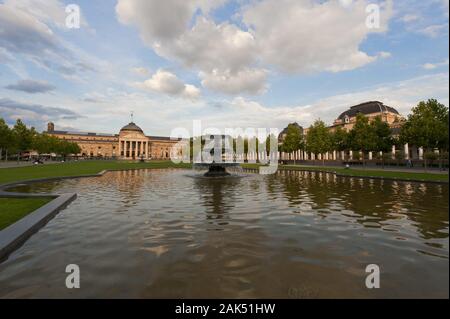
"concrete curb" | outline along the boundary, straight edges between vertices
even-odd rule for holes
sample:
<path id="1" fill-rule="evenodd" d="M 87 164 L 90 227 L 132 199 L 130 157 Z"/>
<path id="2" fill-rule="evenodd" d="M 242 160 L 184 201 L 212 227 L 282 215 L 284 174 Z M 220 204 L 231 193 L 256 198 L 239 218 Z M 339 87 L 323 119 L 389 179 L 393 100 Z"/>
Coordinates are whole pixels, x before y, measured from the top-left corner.
<path id="1" fill-rule="evenodd" d="M 77 197 L 77 194 L 64 194 L 59 196 L 47 204 L 36 210 L 0 232 L 0 262 L 6 260 L 10 254 L 19 248 L 35 233 L 44 226 L 60 211 L 64 208 Z M 42 197 L 52 197 L 56 195 L 36 195 Z M 19 194 L 11 194 L 17 198 L 20 197 Z M 20 196 L 24 198 L 29 196 Z"/>

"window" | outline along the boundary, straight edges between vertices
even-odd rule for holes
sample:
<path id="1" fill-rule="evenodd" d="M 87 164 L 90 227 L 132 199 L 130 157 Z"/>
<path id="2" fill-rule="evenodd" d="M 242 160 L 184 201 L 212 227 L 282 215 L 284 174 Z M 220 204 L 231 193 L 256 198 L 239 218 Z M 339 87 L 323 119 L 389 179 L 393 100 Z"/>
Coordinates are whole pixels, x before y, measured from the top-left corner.
<path id="1" fill-rule="evenodd" d="M 345 118 L 345 122 L 346 124 L 350 123 L 350 120 L 349 116 L 346 115 Z"/>

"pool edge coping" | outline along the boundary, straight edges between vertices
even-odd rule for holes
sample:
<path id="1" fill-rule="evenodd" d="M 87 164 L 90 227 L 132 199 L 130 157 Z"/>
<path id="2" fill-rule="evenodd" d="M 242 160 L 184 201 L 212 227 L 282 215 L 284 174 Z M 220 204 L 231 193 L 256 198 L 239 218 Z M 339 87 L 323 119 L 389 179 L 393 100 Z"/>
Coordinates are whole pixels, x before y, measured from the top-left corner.
<path id="1" fill-rule="evenodd" d="M 24 244 L 29 239 L 43 227 L 71 202 L 77 198 L 77 194 L 74 193 L 58 195 L 50 194 L 31 194 L 35 196 L 20 196 L 16 193 L 13 193 L 9 198 L 26 198 L 49 197 L 55 197 L 53 200 L 30 213 L 11 225 L 0 231 L 0 263 L 6 261 L 10 255 Z"/>

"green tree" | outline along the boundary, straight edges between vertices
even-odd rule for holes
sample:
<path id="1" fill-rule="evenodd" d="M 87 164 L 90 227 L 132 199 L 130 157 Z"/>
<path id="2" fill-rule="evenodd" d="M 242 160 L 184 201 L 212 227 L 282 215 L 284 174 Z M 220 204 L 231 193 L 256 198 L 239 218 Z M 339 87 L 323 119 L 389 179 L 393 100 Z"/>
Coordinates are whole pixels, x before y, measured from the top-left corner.
<path id="1" fill-rule="evenodd" d="M 286 136 L 285 137 L 282 146 L 283 151 L 289 153 L 295 152 L 299 150 L 304 148 L 303 135 L 303 133 L 300 127 L 294 124 L 289 124 L 287 128 Z M 294 165 L 295 163 L 295 158 L 294 160 Z"/>
<path id="2" fill-rule="evenodd" d="M 349 143 L 353 151 L 362 151 L 362 157 L 363 165 L 365 165 L 365 156 L 366 152 L 376 150 L 377 138 L 376 133 L 373 126 L 369 123 L 369 119 L 365 116 L 362 113 L 357 114 L 356 122 L 349 134 Z"/>
<path id="3" fill-rule="evenodd" d="M 322 154 L 322 163 L 324 166 L 324 158 L 323 154 L 324 154 L 332 149 L 332 136 L 329 130 L 323 121 L 318 120 L 309 128 L 306 140 L 306 149 L 310 152 L 317 154 Z"/>
<path id="4" fill-rule="evenodd" d="M 341 127 L 337 127 L 333 133 L 331 133 L 332 149 L 340 152 L 349 150 L 348 143 L 348 134 L 346 130 Z"/>
<path id="5" fill-rule="evenodd" d="M 381 152 L 384 154 L 392 150 L 392 145 L 395 144 L 389 124 L 385 122 L 384 123 L 379 115 L 370 124 L 375 134 L 375 139 L 374 148 L 370 151 L 373 151 L 379 154 Z M 384 161 L 385 157 L 381 156 L 382 165 L 384 169 Z"/>
<path id="6" fill-rule="evenodd" d="M 22 152 L 31 150 L 33 145 L 33 139 L 37 133 L 33 127 L 29 129 L 20 119 L 18 119 L 12 130 L 14 141 L 15 147 L 18 152 L 18 159 Z"/>
<path id="7" fill-rule="evenodd" d="M 273 146 L 277 146 L 273 148 L 275 149 L 278 149 L 278 140 L 276 136 L 273 133 L 268 136 L 267 135 L 266 142 L 266 151 L 268 156 L 270 155 L 271 147 Z"/>
<path id="8" fill-rule="evenodd" d="M 12 132 L 8 125 L 6 123 L 3 118 L 0 118 L 0 161 L 2 158 L 3 152 L 5 152 L 5 158 L 7 161 L 7 156 L 9 149 L 10 151 L 13 147 L 13 139 Z"/>
<path id="9" fill-rule="evenodd" d="M 412 145 L 424 148 L 425 152 L 433 151 L 438 148 L 441 151 L 448 151 L 449 147 L 449 108 L 440 103 L 435 99 L 430 99 L 427 101 L 421 101 L 417 106 L 412 109 L 412 113 L 409 115 L 407 120 L 402 127 L 400 135 L 401 140 Z M 427 165 L 427 160 L 425 157 L 425 168 Z"/>

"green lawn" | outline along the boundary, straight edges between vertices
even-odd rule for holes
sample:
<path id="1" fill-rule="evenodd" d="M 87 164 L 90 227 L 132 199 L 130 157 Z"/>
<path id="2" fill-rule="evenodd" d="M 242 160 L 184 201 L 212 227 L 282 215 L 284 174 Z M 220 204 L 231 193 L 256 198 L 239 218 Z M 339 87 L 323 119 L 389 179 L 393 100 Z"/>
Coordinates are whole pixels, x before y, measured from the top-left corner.
<path id="1" fill-rule="evenodd" d="M 0 231 L 19 220 L 30 213 L 46 204 L 52 200 L 52 198 L 0 198 Z"/>
<path id="2" fill-rule="evenodd" d="M 159 161 L 144 163 L 116 161 L 80 161 L 76 162 L 72 162 L 53 164 L 32 166 L 13 168 L 0 168 L 0 185 L 12 182 L 55 177 L 67 177 L 81 175 L 96 174 L 104 170 L 140 169 L 141 168 L 188 168 L 192 166 L 189 164 L 183 164 L 177 165 L 169 161 Z"/>
<path id="3" fill-rule="evenodd" d="M 396 179 L 420 181 L 430 181 L 449 182 L 449 174 L 441 174 L 421 172 L 411 172 L 393 171 L 378 169 L 380 170 L 368 169 L 358 169 L 350 168 L 350 169 L 321 166 L 303 166 L 285 165 L 283 166 L 279 166 L 279 169 L 292 170 L 324 171 L 330 172 L 334 172 L 341 175 L 359 177 L 374 177 Z M 261 165 L 255 164 L 246 164 L 241 166 L 245 168 L 256 169 Z"/>

